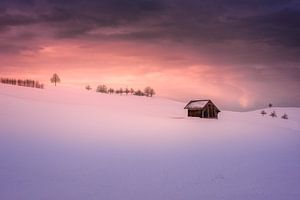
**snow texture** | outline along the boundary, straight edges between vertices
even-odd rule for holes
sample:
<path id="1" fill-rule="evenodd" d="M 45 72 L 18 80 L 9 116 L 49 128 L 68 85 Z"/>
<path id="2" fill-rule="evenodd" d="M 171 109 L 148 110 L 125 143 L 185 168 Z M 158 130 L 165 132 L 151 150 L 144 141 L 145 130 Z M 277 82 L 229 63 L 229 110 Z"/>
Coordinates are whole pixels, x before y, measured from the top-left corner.
<path id="1" fill-rule="evenodd" d="M 218 120 L 212 119 L 188 118 L 184 109 L 185 104 L 156 97 L 152 98 L 101 94 L 95 92 L 57 87 L 40 90 L 28 88 L 0 85 L 0 200 L 7 200 L 87 200 L 142 200 L 197 200 L 201 199 L 212 200 L 267 200 L 293 200 L 300 199 L 300 125 L 299 108 L 277 108 L 265 109 L 268 115 L 264 116 L 260 115 L 260 110 L 245 113 L 222 111 Z M 290 119 L 284 120 L 279 117 L 286 112 Z M 275 109 L 278 119 L 268 116 Z"/>
<path id="2" fill-rule="evenodd" d="M 190 102 L 186 107 L 186 109 L 195 109 L 202 108 L 210 101 L 204 100 L 200 100 L 198 101 Z"/>

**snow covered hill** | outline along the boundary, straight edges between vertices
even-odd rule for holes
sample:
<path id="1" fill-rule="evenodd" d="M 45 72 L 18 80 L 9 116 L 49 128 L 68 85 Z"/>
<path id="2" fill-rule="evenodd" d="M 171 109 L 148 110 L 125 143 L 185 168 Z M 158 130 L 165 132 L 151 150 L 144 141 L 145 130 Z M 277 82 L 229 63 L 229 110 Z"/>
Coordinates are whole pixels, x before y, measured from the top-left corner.
<path id="1" fill-rule="evenodd" d="M 264 109 L 269 113 L 275 109 L 279 117 L 260 116 L 260 110 L 245 113 L 222 111 L 218 120 L 212 120 L 186 117 L 187 113 L 183 108 L 186 104 L 157 97 L 151 98 L 131 96 L 107 95 L 89 91 L 59 87 L 42 90 L 5 85 L 0 85 L 0 200 L 63 200 L 67 199 L 78 200 L 94 199 L 117 200 L 164 200 L 223 199 L 227 200 L 253 199 L 258 200 L 273 199 L 300 200 L 300 121 L 299 108 L 280 108 Z M 286 120 L 280 118 L 283 113 L 287 113 L 290 119 Z"/>

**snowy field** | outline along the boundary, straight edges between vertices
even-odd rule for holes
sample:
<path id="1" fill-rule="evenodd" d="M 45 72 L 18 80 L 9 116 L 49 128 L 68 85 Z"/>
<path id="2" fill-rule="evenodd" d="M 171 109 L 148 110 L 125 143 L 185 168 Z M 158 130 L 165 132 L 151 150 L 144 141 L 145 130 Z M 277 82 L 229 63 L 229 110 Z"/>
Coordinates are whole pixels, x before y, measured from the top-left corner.
<path id="1" fill-rule="evenodd" d="M 0 200 L 200 200 L 300 200 L 300 108 L 280 108 L 264 109 L 269 113 L 275 109 L 279 117 L 261 116 L 260 110 L 244 113 L 224 111 L 220 113 L 219 120 L 212 120 L 186 117 L 185 104 L 157 97 L 151 98 L 131 96 L 106 95 L 78 89 L 48 88 L 44 90 L 4 85 L 0 85 Z M 286 120 L 279 118 L 283 113 L 287 113 L 290 119 Z"/>

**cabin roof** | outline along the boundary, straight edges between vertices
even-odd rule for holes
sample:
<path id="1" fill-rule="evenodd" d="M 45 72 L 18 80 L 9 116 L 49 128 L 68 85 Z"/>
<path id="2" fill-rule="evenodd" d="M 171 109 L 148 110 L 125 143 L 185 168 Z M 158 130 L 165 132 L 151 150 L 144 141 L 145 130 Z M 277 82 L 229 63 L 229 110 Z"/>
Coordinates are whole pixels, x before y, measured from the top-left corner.
<path id="1" fill-rule="evenodd" d="M 200 109 L 204 107 L 209 101 L 210 100 L 193 100 L 189 102 L 185 107 L 185 109 Z"/>
<path id="2" fill-rule="evenodd" d="M 211 102 L 217 109 L 219 111 L 220 111 L 212 102 L 211 100 L 193 100 L 189 102 L 184 108 L 185 109 L 195 110 L 204 108 L 205 107 L 207 103 Z"/>

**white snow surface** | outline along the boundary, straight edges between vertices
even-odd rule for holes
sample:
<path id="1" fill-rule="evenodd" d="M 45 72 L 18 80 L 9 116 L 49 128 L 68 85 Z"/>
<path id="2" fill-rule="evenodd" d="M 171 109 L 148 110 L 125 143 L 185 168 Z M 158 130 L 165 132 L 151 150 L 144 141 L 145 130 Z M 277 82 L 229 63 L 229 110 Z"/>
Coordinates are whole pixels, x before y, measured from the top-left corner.
<path id="1" fill-rule="evenodd" d="M 119 200 L 243 200 L 295 200 L 300 199 L 300 108 L 280 108 L 264 109 L 269 113 L 275 109 L 279 117 L 260 116 L 260 110 L 249 112 L 237 112 L 221 111 L 218 120 L 214 120 L 186 117 L 185 103 L 177 102 L 157 97 L 151 98 L 143 97 L 111 95 L 76 89 L 58 87 L 41 90 L 0 84 L 0 200 L 7 200 Z M 280 118 L 283 113 L 287 113 L 290 119 L 286 120 Z"/>
<path id="2" fill-rule="evenodd" d="M 187 105 L 187 109 L 199 108 L 203 108 L 208 102 L 207 100 L 201 100 L 193 102 L 192 102 Z"/>

